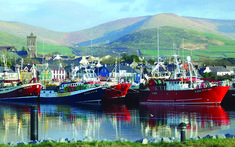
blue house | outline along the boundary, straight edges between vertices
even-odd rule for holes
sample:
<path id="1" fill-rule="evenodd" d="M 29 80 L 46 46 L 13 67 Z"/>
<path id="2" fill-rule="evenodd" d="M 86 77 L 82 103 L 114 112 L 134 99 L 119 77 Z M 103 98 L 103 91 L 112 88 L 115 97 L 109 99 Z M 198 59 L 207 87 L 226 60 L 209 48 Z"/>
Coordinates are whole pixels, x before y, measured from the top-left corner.
<path id="1" fill-rule="evenodd" d="M 110 74 L 109 70 L 104 66 L 102 67 L 97 67 L 95 68 L 95 72 L 98 77 L 100 77 L 101 80 L 107 80 L 109 78 Z"/>

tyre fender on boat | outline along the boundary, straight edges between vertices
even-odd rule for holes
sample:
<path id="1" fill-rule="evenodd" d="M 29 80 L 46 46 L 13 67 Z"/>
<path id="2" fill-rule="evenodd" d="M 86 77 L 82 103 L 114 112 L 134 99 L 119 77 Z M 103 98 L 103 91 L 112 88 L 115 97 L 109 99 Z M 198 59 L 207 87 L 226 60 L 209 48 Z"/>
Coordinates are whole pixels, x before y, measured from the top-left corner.
<path id="1" fill-rule="evenodd" d="M 39 94 L 36 89 L 33 91 L 33 96 L 38 96 Z"/>

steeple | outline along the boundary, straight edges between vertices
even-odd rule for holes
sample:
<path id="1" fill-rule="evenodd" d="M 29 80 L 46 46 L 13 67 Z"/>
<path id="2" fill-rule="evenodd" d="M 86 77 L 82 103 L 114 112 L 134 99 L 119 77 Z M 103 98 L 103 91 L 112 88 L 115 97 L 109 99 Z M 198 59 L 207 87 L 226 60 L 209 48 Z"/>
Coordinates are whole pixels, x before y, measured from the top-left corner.
<path id="1" fill-rule="evenodd" d="M 28 53 L 30 58 L 34 58 L 37 57 L 37 48 L 36 39 L 37 37 L 31 32 L 32 33 L 28 36 L 27 37 L 27 47 Z"/>

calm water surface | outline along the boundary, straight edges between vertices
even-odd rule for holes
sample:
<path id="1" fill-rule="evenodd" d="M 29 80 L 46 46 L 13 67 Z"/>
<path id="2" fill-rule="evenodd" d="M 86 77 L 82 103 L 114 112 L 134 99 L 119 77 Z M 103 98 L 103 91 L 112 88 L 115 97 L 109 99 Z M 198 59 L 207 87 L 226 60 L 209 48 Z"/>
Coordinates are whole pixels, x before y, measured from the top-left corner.
<path id="1" fill-rule="evenodd" d="M 226 134 L 226 133 L 235 134 L 235 111 L 226 109 L 220 106 L 196 106 L 192 105 L 188 106 L 160 105 L 141 105 L 134 107 L 128 107 L 125 105 L 105 104 L 107 105 L 95 104 L 63 105 L 37 104 L 39 109 L 39 139 L 53 138 L 51 139 L 67 138 L 71 139 L 74 138 L 82 140 L 84 137 L 89 136 L 94 139 L 101 140 L 105 139 L 114 141 L 123 138 L 133 141 L 143 138 L 164 137 L 179 137 L 180 133 L 178 126 L 181 122 L 185 122 L 188 124 L 187 129 L 187 138 L 199 136 L 203 137 L 207 135 Z M 0 143 L 7 143 L 11 141 L 15 142 L 26 141 L 30 141 L 30 105 L 34 105 L 36 104 L 12 103 L 0 103 Z"/>

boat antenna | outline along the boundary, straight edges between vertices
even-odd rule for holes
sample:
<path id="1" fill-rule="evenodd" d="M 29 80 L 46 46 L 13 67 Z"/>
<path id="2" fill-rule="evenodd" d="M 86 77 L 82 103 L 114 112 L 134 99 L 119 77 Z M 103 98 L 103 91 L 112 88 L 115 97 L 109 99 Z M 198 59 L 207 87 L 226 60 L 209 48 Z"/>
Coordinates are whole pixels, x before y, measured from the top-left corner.
<path id="1" fill-rule="evenodd" d="M 184 37 L 182 41 L 183 43 L 183 47 L 182 45 L 183 53 L 183 61 L 184 59 Z"/>

